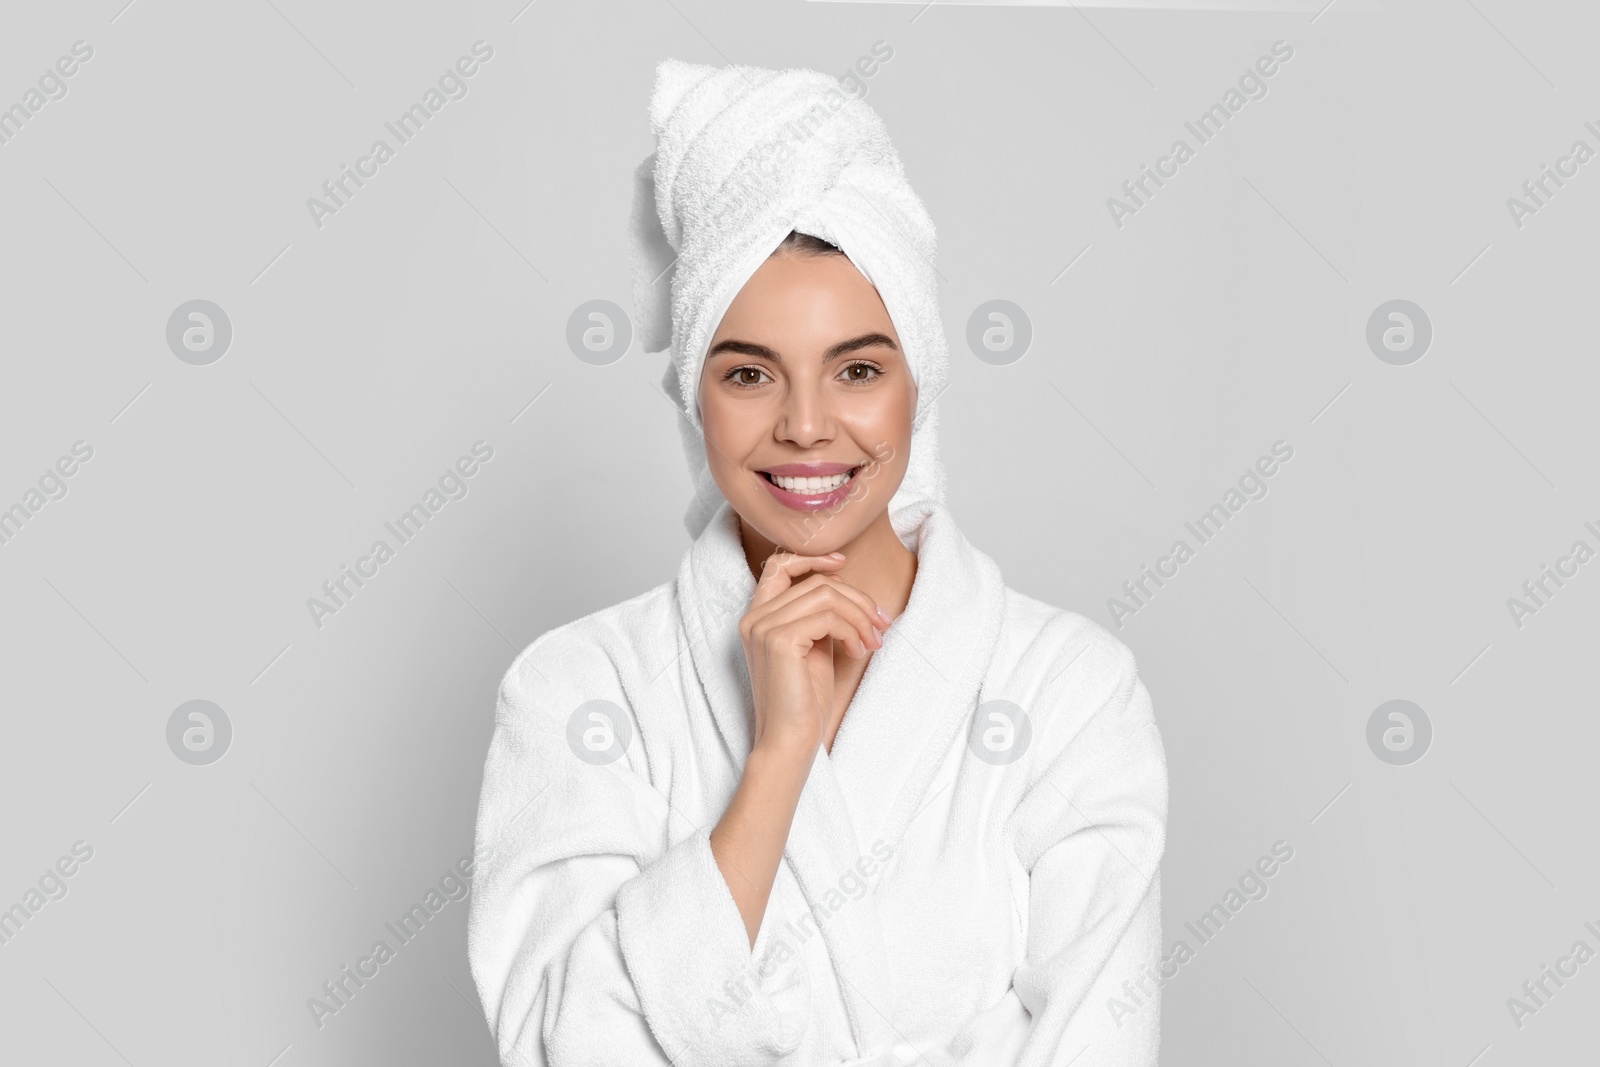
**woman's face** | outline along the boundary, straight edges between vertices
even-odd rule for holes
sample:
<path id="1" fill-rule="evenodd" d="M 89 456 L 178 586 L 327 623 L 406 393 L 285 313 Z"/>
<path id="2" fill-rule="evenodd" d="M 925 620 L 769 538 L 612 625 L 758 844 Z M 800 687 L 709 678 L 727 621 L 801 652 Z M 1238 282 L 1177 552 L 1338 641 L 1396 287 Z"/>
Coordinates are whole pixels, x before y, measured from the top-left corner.
<path id="1" fill-rule="evenodd" d="M 885 511 L 906 470 L 917 391 L 891 319 L 875 287 L 841 254 L 814 255 L 785 251 L 769 257 L 737 294 L 713 335 L 698 389 L 709 466 L 719 487 L 744 522 L 775 545 L 807 555 L 822 555 L 851 542 Z"/>

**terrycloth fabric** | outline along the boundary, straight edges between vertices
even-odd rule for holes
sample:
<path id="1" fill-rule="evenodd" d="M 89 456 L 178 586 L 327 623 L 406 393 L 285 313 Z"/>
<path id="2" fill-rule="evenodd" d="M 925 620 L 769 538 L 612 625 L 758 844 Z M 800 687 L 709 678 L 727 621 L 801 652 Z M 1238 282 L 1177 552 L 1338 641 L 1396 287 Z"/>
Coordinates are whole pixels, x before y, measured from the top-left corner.
<path id="1" fill-rule="evenodd" d="M 905 541 L 919 500 L 943 501 L 945 479 L 936 448 L 937 398 L 948 380 L 948 353 L 938 305 L 934 225 L 912 188 L 880 118 L 865 102 L 844 92 L 832 76 L 808 70 L 775 71 L 745 66 L 714 67 L 668 59 L 659 64 L 649 112 L 657 150 L 636 169 L 631 231 L 637 329 L 645 352 L 671 348 L 663 388 L 684 410 L 680 433 L 696 491 L 684 522 L 695 538 L 724 499 L 707 466 L 697 397 L 701 368 L 714 331 L 737 292 L 791 229 L 837 244 L 881 294 L 919 390 L 907 474 L 889 505 L 892 525 Z"/>
<path id="2" fill-rule="evenodd" d="M 684 556 L 675 581 L 545 633 L 516 658 L 501 684 L 478 812 L 479 865 L 469 914 L 469 964 L 505 1065 L 949 1067 L 1156 1065 L 1160 1001 L 1146 997 L 1132 1014 L 1124 982 L 1149 992 L 1160 957 L 1159 867 L 1165 843 L 1167 768 L 1149 697 L 1129 650 L 1096 623 L 1005 588 L 997 564 L 965 539 L 944 505 L 925 501 L 908 518 L 918 565 L 910 601 L 871 660 L 829 752 L 818 746 L 753 951 L 707 838 L 731 799 L 750 748 L 752 699 L 738 626 L 755 591 L 731 506 L 723 504 Z M 1027 727 L 1006 738 L 1006 721 L 980 708 L 999 699 L 1024 709 Z M 592 761 L 625 732 L 629 740 L 612 763 Z M 608 701 L 622 721 L 611 725 L 593 701 Z"/>

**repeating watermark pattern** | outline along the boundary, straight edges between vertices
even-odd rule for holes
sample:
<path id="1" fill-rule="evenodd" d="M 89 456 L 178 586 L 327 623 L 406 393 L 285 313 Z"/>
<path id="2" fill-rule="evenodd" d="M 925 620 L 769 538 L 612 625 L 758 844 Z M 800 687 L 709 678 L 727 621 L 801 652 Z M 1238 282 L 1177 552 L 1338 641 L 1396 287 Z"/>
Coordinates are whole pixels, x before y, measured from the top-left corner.
<path id="1" fill-rule="evenodd" d="M 221 307 L 209 300 L 198 299 L 188 301 L 175 309 L 169 317 L 166 328 L 166 336 L 169 348 L 178 359 L 190 364 L 200 366 L 211 364 L 222 358 L 230 347 L 233 335 L 231 320 Z"/>
<path id="2" fill-rule="evenodd" d="M 494 55 L 493 47 L 480 39 L 471 46 L 470 55 L 462 55 L 437 78 L 436 85 L 426 88 L 420 99 L 383 126 L 396 142 L 392 147 L 385 138 L 374 139 L 366 154 L 357 158 L 354 167 L 341 163 L 339 175 L 322 183 L 322 196 L 307 197 L 306 206 L 315 228 L 321 230 L 325 217 L 337 215 L 365 184 L 380 173 L 380 167 L 394 158 L 399 148 L 409 143 L 448 102 L 464 99 L 470 91 L 470 81 Z"/>
<path id="3" fill-rule="evenodd" d="M 579 305 L 569 317 L 566 330 L 568 348 L 583 362 L 598 366 L 608 365 L 621 359 L 629 350 L 633 332 L 630 318 L 622 308 L 613 302 L 603 299 L 594 299 Z"/>
<path id="4" fill-rule="evenodd" d="M 1019 759 L 1029 748 L 1032 735 L 1031 720 L 1022 707 L 1003 699 L 984 701 L 974 712 L 970 722 L 967 740 L 967 746 L 970 753 L 981 761 L 998 766 L 1008 765 Z"/>
<path id="5" fill-rule="evenodd" d="M 169 748 L 183 762 L 196 766 L 208 765 L 222 758 L 230 747 L 233 735 L 231 720 L 223 709 L 213 702 L 201 698 L 183 703 L 170 714 L 166 726 L 166 736 Z"/>
<path id="6" fill-rule="evenodd" d="M 82 463 L 87 463 L 94 455 L 94 448 L 81 438 L 71 445 L 70 454 L 61 456 L 37 479 L 36 486 L 26 489 L 17 502 L 0 511 L 0 546 L 10 544 L 26 523 L 49 503 L 64 498 L 69 492 L 68 480 L 78 472 Z"/>
<path id="7" fill-rule="evenodd" d="M 1178 574 L 1182 565 L 1194 558 L 1198 547 L 1207 544 L 1220 532 L 1224 525 L 1250 501 L 1264 499 L 1269 493 L 1268 481 L 1295 455 L 1293 447 L 1281 439 L 1273 443 L 1269 455 L 1263 455 L 1239 477 L 1236 487 L 1228 488 L 1220 499 L 1194 520 L 1184 522 L 1185 529 L 1195 538 L 1196 546 L 1191 546 L 1185 538 L 1176 539 L 1167 554 L 1157 558 L 1154 569 L 1144 564 L 1138 577 L 1124 582 L 1122 588 L 1125 598 L 1113 597 L 1107 599 L 1107 608 L 1115 628 L 1121 629 L 1125 619 L 1144 609 L 1157 591 Z"/>
<path id="8" fill-rule="evenodd" d="M 349 1006 L 355 995 L 382 972 L 382 968 L 396 958 L 400 949 L 412 942 L 449 903 L 461 901 L 469 895 L 477 864 L 493 857 L 493 848 L 482 844 L 460 858 L 439 877 L 436 886 L 430 886 L 420 902 L 415 903 L 394 920 L 384 922 L 383 927 L 395 941 L 394 947 L 382 936 L 374 942 L 368 954 L 357 959 L 353 966 L 346 964 L 321 986 L 321 996 L 307 997 L 306 1006 L 317 1029 L 321 1030 L 330 1016 L 336 1015 Z"/>
<path id="9" fill-rule="evenodd" d="M 494 455 L 493 446 L 481 439 L 471 446 L 470 455 L 463 455 L 423 494 L 422 498 L 392 521 L 384 521 L 384 527 L 397 543 L 392 548 L 384 537 L 374 540 L 367 553 L 356 560 L 354 567 L 342 565 L 339 575 L 321 584 L 324 597 L 309 597 L 305 602 L 315 628 L 321 630 L 325 617 L 338 614 L 367 582 L 378 575 L 382 566 L 395 558 L 398 548 L 407 544 L 419 534 L 426 523 L 450 502 L 464 499 L 469 494 L 469 482 Z"/>
<path id="10" fill-rule="evenodd" d="M 598 699 L 585 702 L 573 711 L 568 720 L 566 734 L 569 747 L 575 756 L 586 763 L 600 765 L 612 763 L 624 755 L 632 739 L 632 724 L 625 710 L 609 700 Z"/>
<path id="11" fill-rule="evenodd" d="M 49 903 L 63 899 L 69 894 L 68 880 L 80 871 L 80 865 L 94 858 L 94 848 L 81 838 L 71 846 L 70 854 L 63 854 L 38 878 L 36 887 L 30 886 L 22 895 L 19 901 L 0 913 L 0 946 L 7 945 L 17 936 L 25 925 Z"/>
<path id="12" fill-rule="evenodd" d="M 873 879 L 894 856 L 894 848 L 878 837 L 869 848 L 870 855 L 862 853 L 810 907 L 795 913 L 773 928 L 778 931 L 768 942 L 758 967 L 748 966 L 743 974 L 730 977 L 722 987 L 722 997 L 708 997 L 706 1003 L 714 1029 L 748 1005 L 756 987 L 775 973 L 778 967 L 797 957 L 799 950 L 850 903 L 861 900 L 871 891 Z M 802 978 L 809 978 L 802 967 Z"/>
<path id="13" fill-rule="evenodd" d="M 1383 762 L 1398 766 L 1411 764 L 1421 759 L 1429 749 L 1433 736 L 1431 720 L 1423 709 L 1412 701 L 1395 698 L 1379 705 L 1369 717 L 1366 727 L 1366 735 L 1369 748 Z"/>
<path id="14" fill-rule="evenodd" d="M 967 322 L 966 335 L 969 347 L 977 358 L 992 365 L 1009 365 L 1021 359 L 1029 349 L 1033 334 L 1030 318 L 1020 306 L 1005 299 L 995 299 L 984 302 L 974 309 Z"/>
<path id="15" fill-rule="evenodd" d="M 1506 1006 L 1516 1029 L 1521 1031 L 1527 1017 L 1535 1015 L 1544 1008 L 1565 985 L 1566 981 L 1576 977 L 1581 966 L 1595 957 L 1595 950 L 1582 938 L 1573 943 L 1567 954 L 1557 958 L 1553 967 L 1541 963 L 1538 977 L 1523 982 L 1521 987 L 1522 997 L 1507 997 Z M 1583 926 L 1589 934 L 1600 940 L 1600 928 L 1592 921 L 1586 921 Z"/>
<path id="16" fill-rule="evenodd" d="M 1539 575 L 1522 583 L 1523 598 L 1508 596 L 1506 604 L 1515 628 L 1521 630 L 1524 626 L 1526 617 L 1537 614 L 1565 584 L 1579 573 L 1579 568 L 1595 556 L 1595 550 L 1581 538 L 1574 541 L 1567 554 L 1557 557 L 1553 568 L 1541 562 Z M 1600 542 L 1600 532 L 1592 521 L 1585 521 L 1584 528 Z"/>
<path id="17" fill-rule="evenodd" d="M 62 55 L 37 78 L 36 85 L 25 90 L 17 102 L 0 111 L 0 145 L 6 145 L 19 134 L 26 124 L 48 104 L 65 98 L 70 90 L 68 82 L 94 55 L 94 48 L 85 40 L 80 39 L 71 45 L 69 54 Z"/>
<path id="18" fill-rule="evenodd" d="M 1147 965 L 1138 977 L 1125 980 L 1121 988 L 1121 996 L 1108 997 L 1107 1010 L 1120 1030 L 1125 1019 L 1154 999 L 1156 992 L 1177 976 L 1183 966 L 1195 957 L 1197 950 L 1215 939 L 1225 926 L 1250 903 L 1264 900 L 1270 892 L 1268 881 L 1294 857 L 1294 848 L 1287 841 L 1280 839 L 1273 844 L 1269 855 L 1261 855 L 1225 893 L 1222 898 L 1193 922 L 1185 921 L 1184 926 L 1197 942 L 1192 948 L 1184 938 L 1177 939 L 1158 965 Z"/>
<path id="19" fill-rule="evenodd" d="M 1525 224 L 1525 219 L 1538 213 L 1566 183 L 1563 179 L 1570 179 L 1578 175 L 1580 167 L 1595 156 L 1595 150 L 1582 138 L 1574 141 L 1566 154 L 1557 158 L 1553 169 L 1547 164 L 1542 164 L 1539 176 L 1521 183 L 1521 191 L 1526 199 L 1515 196 L 1507 198 L 1506 205 L 1515 229 L 1520 230 Z M 1585 120 L 1584 128 L 1600 142 L 1600 130 L 1593 121 Z"/>
<path id="20" fill-rule="evenodd" d="M 1392 365 L 1408 365 L 1422 358 L 1430 347 L 1433 334 L 1431 320 L 1422 308 L 1410 300 L 1394 299 L 1380 305 L 1370 314 L 1366 327 L 1366 338 L 1369 348 L 1377 358 Z"/>
<path id="21" fill-rule="evenodd" d="M 1261 99 L 1268 95 L 1268 82 L 1294 55 L 1294 49 L 1287 41 L 1280 39 L 1271 44 L 1270 54 L 1261 56 L 1237 79 L 1237 87 L 1230 86 L 1221 97 L 1193 121 L 1186 120 L 1183 125 L 1196 142 L 1193 147 L 1182 136 L 1174 141 L 1167 154 L 1157 158 L 1153 169 L 1144 163 L 1138 176 L 1122 183 L 1122 191 L 1126 198 L 1108 197 L 1106 203 L 1112 224 L 1119 230 L 1125 225 L 1125 219 L 1147 206 L 1155 192 L 1180 173 L 1180 168 L 1195 156 L 1199 147 L 1206 144 L 1220 133 L 1233 116 L 1241 111 L 1248 102 Z"/>

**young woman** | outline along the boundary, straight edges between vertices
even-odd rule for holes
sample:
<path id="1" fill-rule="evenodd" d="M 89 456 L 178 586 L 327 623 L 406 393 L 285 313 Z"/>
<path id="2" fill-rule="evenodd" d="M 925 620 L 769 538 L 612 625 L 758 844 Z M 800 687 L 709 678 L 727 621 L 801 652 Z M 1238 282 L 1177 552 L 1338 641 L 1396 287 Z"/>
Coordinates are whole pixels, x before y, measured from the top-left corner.
<path id="1" fill-rule="evenodd" d="M 684 441 L 698 480 L 689 547 L 674 581 L 544 634 L 519 656 L 502 681 L 481 799 L 468 948 L 474 977 L 505 1064 L 940 1065 L 1155 1064 L 1159 1034 L 1160 892 L 1168 784 L 1160 738 L 1131 653 L 1096 623 L 1007 589 L 994 562 L 964 539 L 944 503 L 932 413 L 947 370 L 932 261 L 932 230 L 874 113 L 816 72 L 703 67 L 668 60 L 659 67 L 651 111 L 658 152 L 641 168 L 639 294 L 644 338 L 672 341 L 667 381 L 684 405 Z M 649 281 L 671 264 L 670 303 L 653 305 Z"/>

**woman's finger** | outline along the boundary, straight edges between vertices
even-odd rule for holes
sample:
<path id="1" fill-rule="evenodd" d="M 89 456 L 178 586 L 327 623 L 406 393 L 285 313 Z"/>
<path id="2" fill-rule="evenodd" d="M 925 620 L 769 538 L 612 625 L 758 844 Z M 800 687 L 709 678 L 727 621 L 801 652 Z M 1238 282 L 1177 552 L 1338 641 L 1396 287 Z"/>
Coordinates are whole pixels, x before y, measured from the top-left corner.
<path id="1" fill-rule="evenodd" d="M 807 556 L 785 551 L 772 553 L 764 563 L 751 604 L 752 608 L 765 603 L 786 591 L 802 577 L 811 572 L 834 572 L 844 565 L 844 557 L 831 555 L 817 556 Z"/>
<path id="2" fill-rule="evenodd" d="M 868 649 L 862 641 L 857 623 L 838 611 L 831 609 L 823 609 L 798 616 L 776 624 L 768 633 L 773 640 L 796 647 L 804 644 L 806 652 L 817 642 L 829 637 L 846 644 L 855 656 L 865 655 Z"/>
<path id="3" fill-rule="evenodd" d="M 751 623 L 751 635 L 762 640 L 769 634 L 784 632 L 784 628 L 804 619 L 814 617 L 834 617 L 844 620 L 850 627 L 847 644 L 854 656 L 882 647 L 877 618 L 860 604 L 846 596 L 836 585 L 826 583 L 812 587 L 796 598 L 767 611 Z"/>
<path id="4" fill-rule="evenodd" d="M 890 620 L 872 597 L 849 581 L 836 574 L 819 573 L 801 580 L 782 593 L 767 601 L 762 612 L 756 613 L 758 618 L 763 614 L 774 611 L 805 596 L 811 591 L 818 588 L 831 589 L 858 605 L 867 615 L 871 626 L 881 632 L 888 628 Z"/>

